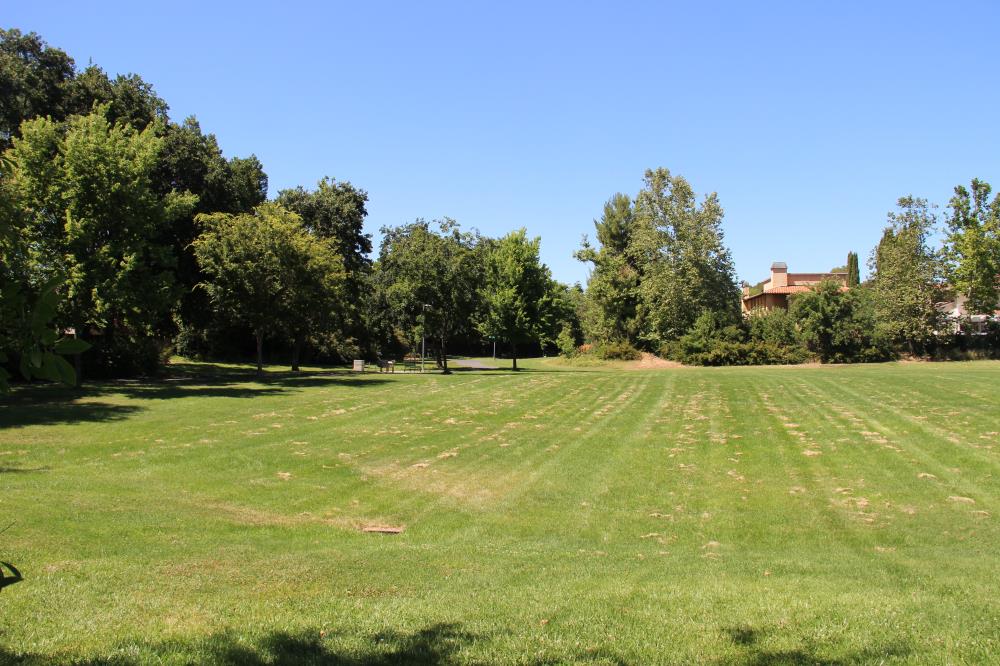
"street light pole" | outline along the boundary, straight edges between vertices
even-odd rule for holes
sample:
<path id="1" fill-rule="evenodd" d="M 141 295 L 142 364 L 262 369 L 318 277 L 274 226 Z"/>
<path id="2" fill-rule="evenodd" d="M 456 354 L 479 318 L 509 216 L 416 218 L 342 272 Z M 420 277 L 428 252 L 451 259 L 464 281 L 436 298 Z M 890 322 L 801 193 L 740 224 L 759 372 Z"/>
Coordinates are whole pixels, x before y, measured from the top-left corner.
<path id="1" fill-rule="evenodd" d="M 424 365 L 426 342 L 426 311 L 431 307 L 427 304 L 423 304 L 422 311 L 423 318 L 422 335 L 421 360 L 421 373 L 424 373 Z"/>

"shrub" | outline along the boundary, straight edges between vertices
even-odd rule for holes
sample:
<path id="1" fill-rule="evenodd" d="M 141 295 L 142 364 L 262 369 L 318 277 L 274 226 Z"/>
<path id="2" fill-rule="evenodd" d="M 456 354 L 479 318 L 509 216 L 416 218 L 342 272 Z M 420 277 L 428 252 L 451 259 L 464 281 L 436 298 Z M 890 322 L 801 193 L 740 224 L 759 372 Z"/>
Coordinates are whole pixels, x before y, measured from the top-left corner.
<path id="1" fill-rule="evenodd" d="M 755 339 L 752 322 L 750 340 L 745 340 L 744 330 L 734 325 L 726 325 L 711 313 L 706 312 L 699 316 L 691 330 L 679 339 L 663 346 L 660 355 L 686 364 L 715 366 L 730 365 L 761 365 L 802 363 L 811 356 L 804 347 L 793 340 L 793 344 L 783 344 L 789 337 L 789 329 L 794 333 L 794 323 L 786 315 L 759 314 L 754 316 L 762 320 L 757 325 L 757 335 Z"/>
<path id="2" fill-rule="evenodd" d="M 606 360 L 637 360 L 641 358 L 641 352 L 627 341 L 621 340 L 606 343 L 600 346 L 597 353 L 600 358 Z"/>
<path id="3" fill-rule="evenodd" d="M 844 292 L 839 283 L 826 280 L 811 291 L 797 295 L 792 300 L 790 313 L 797 323 L 803 340 L 824 362 L 842 363 L 847 362 L 867 362 L 887 360 L 894 357 L 890 341 L 879 334 L 870 288 L 857 287 Z"/>
<path id="4" fill-rule="evenodd" d="M 557 337 L 556 344 L 561 355 L 567 358 L 574 358 L 578 353 L 578 349 L 572 329 L 569 325 L 565 325 Z"/>
<path id="5" fill-rule="evenodd" d="M 782 308 L 756 310 L 750 313 L 747 321 L 750 340 L 782 346 L 800 346 L 801 344 L 794 317 L 786 310 Z"/>

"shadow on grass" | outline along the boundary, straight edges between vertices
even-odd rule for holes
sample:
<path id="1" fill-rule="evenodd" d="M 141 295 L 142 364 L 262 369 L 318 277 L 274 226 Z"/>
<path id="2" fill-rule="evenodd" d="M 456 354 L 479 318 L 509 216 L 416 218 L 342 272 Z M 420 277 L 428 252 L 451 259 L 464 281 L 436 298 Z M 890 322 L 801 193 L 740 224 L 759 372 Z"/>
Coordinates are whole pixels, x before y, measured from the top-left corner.
<path id="1" fill-rule="evenodd" d="M 302 372 L 269 372 L 259 377 L 253 369 L 205 364 L 174 363 L 169 366 L 163 377 L 128 380 L 89 381 L 77 389 L 50 384 L 18 385 L 11 395 L 0 401 L 0 427 L 16 427 L 45 424 L 67 424 L 115 421 L 125 419 L 145 409 L 142 405 L 119 404 L 101 399 L 117 395 L 136 400 L 162 400 L 196 397 L 247 399 L 316 387 L 341 386 L 360 388 L 371 387 L 389 381 L 372 376 L 351 375 L 345 370 Z"/>
<path id="2" fill-rule="evenodd" d="M 471 654 L 466 650 L 478 643 L 489 642 L 492 636 L 472 633 L 457 623 L 438 623 L 410 633 L 390 631 L 369 635 L 358 649 L 338 649 L 338 639 L 344 636 L 315 629 L 295 633 L 273 632 L 256 639 L 226 632 L 190 641 L 179 640 L 119 644 L 110 649 L 110 656 L 86 657 L 71 654 L 47 655 L 15 652 L 0 646 L 0 662 L 30 666 L 59 663 L 70 663 L 82 666 L 130 666 L 156 662 L 214 664 L 222 666 L 251 666 L 309 664 L 316 666 L 375 666 L 433 664 L 488 663 L 489 659 Z M 758 632 L 739 627 L 726 632 L 743 653 L 737 657 L 729 657 L 716 663 L 757 665 L 764 666 L 814 664 L 830 666 L 880 662 L 886 659 L 905 657 L 912 653 L 909 649 L 897 645 L 848 651 L 835 658 L 826 658 L 809 648 L 778 651 L 757 649 Z M 605 647 L 519 661 L 534 666 L 568 663 L 597 663 L 623 666 L 636 663 Z M 494 652 L 492 660 L 499 660 Z"/>
<path id="3" fill-rule="evenodd" d="M 13 565 L 8 562 L 0 561 L 0 590 L 22 581 L 23 577 L 18 569 Z"/>
<path id="4" fill-rule="evenodd" d="M 119 645 L 115 647 L 113 656 L 86 658 L 71 655 L 59 656 L 15 652 L 0 646 L 0 663 L 30 666 L 59 663 L 70 663 L 82 666 L 130 666 L 154 662 L 176 660 L 180 663 L 214 664 L 222 666 L 250 666 L 308 664 L 320 666 L 347 666 L 405 664 L 457 664 L 455 655 L 464 646 L 477 638 L 454 624 L 436 624 L 410 634 L 387 632 L 371 636 L 363 654 L 342 653 L 333 649 L 319 631 L 302 632 L 297 634 L 276 631 L 257 641 L 248 641 L 230 633 L 218 634 L 192 642 L 174 641 L 155 643 Z"/>
<path id="5" fill-rule="evenodd" d="M 766 632 L 746 625 L 739 625 L 722 630 L 733 643 L 741 648 L 741 655 L 735 659 L 729 658 L 715 662 L 721 664 L 738 664 L 744 666 L 796 666 L 800 665 L 831 666 L 845 666 L 852 664 L 882 663 L 889 658 L 901 658 L 910 655 L 913 651 L 907 646 L 897 642 L 881 647 L 872 647 L 851 651 L 839 657 L 824 657 L 814 647 L 806 647 L 778 650 L 767 650 L 757 644 Z"/>

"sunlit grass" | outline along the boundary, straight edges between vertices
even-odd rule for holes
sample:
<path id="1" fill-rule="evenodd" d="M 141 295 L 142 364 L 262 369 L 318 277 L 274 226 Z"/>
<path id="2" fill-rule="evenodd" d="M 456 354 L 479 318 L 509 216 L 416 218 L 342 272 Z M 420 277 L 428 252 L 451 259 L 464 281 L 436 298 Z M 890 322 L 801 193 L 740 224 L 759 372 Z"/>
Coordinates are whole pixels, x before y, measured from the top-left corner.
<path id="1" fill-rule="evenodd" d="M 299 376 L 273 369 L 262 381 L 242 366 L 176 365 L 173 380 L 93 384 L 79 394 L 45 387 L 22 389 L 0 406 L 0 530 L 0 559 L 21 572 L 0 589 L 0 662 L 231 663 L 505 662 L 690 663 L 988 662 L 1000 651 L 996 590 L 1000 537 L 1000 364 L 992 362 L 828 367 L 632 370 L 625 364 L 586 367 L 539 359 L 519 361 L 526 371 L 457 371 L 453 376 L 308 371 Z M 365 528 L 403 528 L 398 535 L 363 532 Z"/>

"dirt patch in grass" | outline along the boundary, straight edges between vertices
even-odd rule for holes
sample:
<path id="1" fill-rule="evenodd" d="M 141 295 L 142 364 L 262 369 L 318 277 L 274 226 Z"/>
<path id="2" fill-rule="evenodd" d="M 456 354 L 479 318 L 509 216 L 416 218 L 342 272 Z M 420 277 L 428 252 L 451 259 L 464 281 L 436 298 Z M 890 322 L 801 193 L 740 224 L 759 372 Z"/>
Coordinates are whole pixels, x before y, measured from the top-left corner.
<path id="1" fill-rule="evenodd" d="M 643 352 L 640 359 L 636 361 L 629 362 L 624 366 L 628 369 L 633 370 L 664 369 L 671 369 L 684 368 L 685 366 L 678 362 L 664 359 L 647 352 Z"/>

